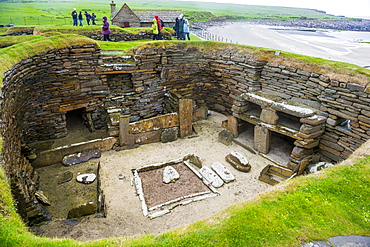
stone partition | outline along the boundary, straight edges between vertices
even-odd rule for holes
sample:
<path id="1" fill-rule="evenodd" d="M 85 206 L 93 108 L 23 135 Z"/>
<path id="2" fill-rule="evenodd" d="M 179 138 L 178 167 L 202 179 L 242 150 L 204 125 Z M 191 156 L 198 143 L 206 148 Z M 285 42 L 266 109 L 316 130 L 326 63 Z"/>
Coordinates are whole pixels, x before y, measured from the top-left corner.
<path id="1" fill-rule="evenodd" d="M 300 125 L 294 135 L 296 142 L 291 156 L 296 165 L 313 152 L 323 161 L 340 161 L 346 158 L 363 143 L 370 138 L 370 95 L 369 78 L 360 84 L 352 81 L 350 75 L 348 81 L 339 81 L 326 75 L 287 66 L 270 61 L 268 57 L 262 61 L 256 56 L 248 52 L 248 48 L 229 44 L 216 49 L 207 48 L 208 42 L 194 47 L 177 42 L 159 42 L 136 48 L 132 55 L 106 57 L 101 55 L 100 48 L 95 45 L 83 45 L 59 49 L 54 49 L 21 61 L 4 74 L 2 93 L 3 97 L 1 117 L 3 126 L 3 155 L 6 172 L 17 200 L 20 213 L 24 219 L 34 223 L 47 216 L 35 196 L 38 178 L 28 158 L 29 152 L 26 147 L 30 144 L 45 140 L 51 140 L 63 137 L 67 134 L 67 113 L 78 109 L 88 123 L 91 131 L 106 129 L 109 136 L 119 139 L 119 128 L 111 123 L 111 114 L 116 113 L 120 116 L 128 116 L 127 122 L 131 123 L 170 113 L 166 110 L 166 98 L 169 92 L 175 92 L 183 99 L 191 99 L 194 110 L 204 105 L 208 109 L 228 115 L 245 113 L 250 102 L 260 107 L 256 134 L 268 140 L 268 131 L 275 131 L 268 125 L 279 119 L 280 112 L 292 114 L 281 102 L 298 102 L 312 109 L 314 113 L 309 116 L 298 116 Z M 265 99 L 277 97 L 281 99 L 270 104 L 258 103 L 253 95 L 260 94 L 265 95 Z M 301 148 L 311 150 L 307 153 L 303 152 Z M 234 107 L 239 107 L 240 112 L 236 112 Z M 263 151 L 266 147 L 258 147 Z"/>

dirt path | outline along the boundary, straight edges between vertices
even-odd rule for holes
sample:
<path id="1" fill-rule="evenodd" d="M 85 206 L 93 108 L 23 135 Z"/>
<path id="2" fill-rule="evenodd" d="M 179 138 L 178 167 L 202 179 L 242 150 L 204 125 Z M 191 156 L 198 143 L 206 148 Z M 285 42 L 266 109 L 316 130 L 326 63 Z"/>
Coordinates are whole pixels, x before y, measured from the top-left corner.
<path id="1" fill-rule="evenodd" d="M 245 149 L 235 144 L 228 146 L 218 142 L 218 134 L 222 129 L 221 122 L 227 118 L 221 114 L 212 112 L 209 119 L 197 122 L 196 124 L 200 130 L 199 137 L 178 140 L 168 143 L 157 143 L 140 146 L 139 148 L 117 152 L 113 150 L 103 153 L 100 159 L 101 169 L 101 181 L 106 200 L 107 218 L 98 218 L 94 215 L 79 219 L 77 225 L 66 224 L 65 220 L 60 220 L 32 228 L 36 234 L 49 237 L 55 237 L 72 238 L 78 240 L 86 240 L 147 234 L 160 234 L 174 228 L 185 226 L 196 221 L 207 218 L 233 204 L 243 201 L 251 200 L 257 195 L 272 187 L 267 184 L 259 181 L 258 177 L 262 169 L 271 162 L 257 155 L 251 153 Z M 143 216 L 141 202 L 135 192 L 135 188 L 132 184 L 132 174 L 131 169 L 146 165 L 183 158 L 188 153 L 192 153 L 201 158 L 203 165 L 209 167 L 216 162 L 220 162 L 228 168 L 237 179 L 217 189 L 220 195 L 174 208 L 172 212 L 161 217 L 153 219 Z M 252 169 L 248 174 L 236 170 L 225 161 L 225 156 L 232 151 L 237 151 L 249 159 Z"/>

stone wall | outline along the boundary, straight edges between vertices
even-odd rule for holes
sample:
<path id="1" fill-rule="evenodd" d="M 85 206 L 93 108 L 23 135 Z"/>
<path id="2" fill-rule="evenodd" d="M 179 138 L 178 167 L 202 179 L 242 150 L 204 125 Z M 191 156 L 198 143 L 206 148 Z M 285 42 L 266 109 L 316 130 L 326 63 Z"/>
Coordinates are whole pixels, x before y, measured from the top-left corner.
<path id="1" fill-rule="evenodd" d="M 139 34 L 133 34 L 128 32 L 120 31 L 113 30 L 110 35 L 110 38 L 117 42 L 122 41 L 127 41 L 144 40 L 148 39 L 149 40 L 153 38 L 153 34 L 152 34 L 151 30 L 144 31 L 137 33 Z M 100 31 L 98 33 L 94 32 L 95 33 L 85 33 L 81 34 L 92 39 L 97 40 L 103 40 L 103 36 Z M 162 33 L 162 36 L 164 40 L 171 40 L 172 36 L 172 34 L 168 33 Z"/>
<path id="2" fill-rule="evenodd" d="M 112 113 L 129 116 L 129 123 L 168 113 L 165 106 L 169 92 L 175 92 L 184 99 L 192 99 L 194 110 L 204 105 L 209 109 L 228 115 L 232 115 L 232 107 L 237 97 L 244 93 L 261 92 L 291 101 L 298 101 L 315 109 L 322 115 L 326 117 L 325 130 L 315 150 L 323 160 L 339 161 L 346 158 L 370 137 L 370 107 L 369 82 L 362 85 L 346 81 L 335 81 L 328 76 L 281 65 L 266 61 L 259 61 L 247 52 L 241 52 L 240 47 L 234 49 L 232 45 L 219 49 L 185 46 L 180 43 L 171 43 L 167 47 L 154 44 L 137 48 L 134 55 L 124 56 L 102 57 L 99 48 L 92 45 L 85 45 L 49 51 L 21 61 L 4 74 L 3 88 L 2 119 L 4 125 L 3 138 L 3 151 L 6 171 L 17 199 L 20 213 L 25 220 L 36 221 L 46 217 L 35 196 L 37 189 L 37 176 L 27 158 L 26 145 L 37 141 L 61 138 L 67 134 L 66 121 L 66 112 L 82 108 L 85 115 L 90 119 L 94 129 L 107 129 L 110 136 L 119 137 L 117 126 L 110 123 Z M 349 126 L 341 126 L 344 120 L 350 120 Z"/>
<path id="3" fill-rule="evenodd" d="M 370 104 L 369 84 L 362 85 L 345 81 L 332 80 L 329 76 L 271 63 L 267 63 L 262 72 L 261 78 L 262 92 L 280 96 L 282 98 L 304 103 L 313 107 L 321 112 L 321 114 L 327 117 L 325 128 L 325 132 L 320 141 L 318 152 L 328 159 L 338 162 L 345 159 L 370 137 Z M 344 120 L 350 120 L 348 124 L 344 125 Z"/>
<path id="4" fill-rule="evenodd" d="M 27 149 L 27 144 L 38 141 L 59 138 L 67 135 L 66 116 L 67 111 L 84 108 L 85 114 L 89 114 L 96 129 L 106 128 L 106 122 L 101 105 L 108 92 L 106 87 L 95 73 L 100 55 L 100 49 L 94 45 L 84 45 L 58 50 L 51 50 L 46 53 L 37 55 L 21 61 L 4 74 L 3 87 L 3 95 L 1 118 L 4 125 L 3 134 L 3 148 L 5 168 L 14 194 L 17 200 L 19 212 L 23 218 L 31 223 L 36 223 L 48 216 L 35 197 L 35 193 L 38 189 L 38 176 L 27 158 L 30 150 Z"/>

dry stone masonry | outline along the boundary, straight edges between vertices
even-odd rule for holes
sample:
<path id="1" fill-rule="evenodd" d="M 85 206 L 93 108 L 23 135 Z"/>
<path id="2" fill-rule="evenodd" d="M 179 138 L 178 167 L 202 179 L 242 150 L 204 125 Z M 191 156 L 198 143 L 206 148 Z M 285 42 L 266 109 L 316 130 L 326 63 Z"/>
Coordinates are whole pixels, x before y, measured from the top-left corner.
<path id="1" fill-rule="evenodd" d="M 236 137 L 249 123 L 254 126 L 255 149 L 262 153 L 269 152 L 269 140 L 271 132 L 277 132 L 295 139 L 287 168 L 300 171 L 312 161 L 337 162 L 345 159 L 370 137 L 370 90 L 369 81 L 361 83 L 334 80 L 330 76 L 279 64 L 272 61 L 259 61 L 247 52 L 242 52 L 230 45 L 222 49 L 209 49 L 199 46 L 193 47 L 178 43 L 154 44 L 136 48 L 133 55 L 117 56 L 103 56 L 98 45 L 82 45 L 56 49 L 22 60 L 3 75 L 2 104 L 3 155 L 7 175 L 18 204 L 19 213 L 31 225 L 47 218 L 44 208 L 35 195 L 38 189 L 38 175 L 34 169 L 33 162 L 39 153 L 49 149 L 52 141 L 67 135 L 68 131 L 67 125 L 69 113 L 75 111 L 81 115 L 90 131 L 107 130 L 107 138 L 117 146 L 137 145 L 162 140 L 162 133 L 169 141 L 191 135 L 191 120 L 201 116 L 206 116 L 209 109 L 230 116 L 224 126 Z M 135 132 L 134 125 L 143 124 L 139 132 Z M 29 152 L 31 144 L 39 151 Z M 157 121 L 158 127 L 148 127 Z M 166 125 L 167 119 L 171 119 L 171 125 Z M 181 120 L 181 110 L 185 118 Z"/>

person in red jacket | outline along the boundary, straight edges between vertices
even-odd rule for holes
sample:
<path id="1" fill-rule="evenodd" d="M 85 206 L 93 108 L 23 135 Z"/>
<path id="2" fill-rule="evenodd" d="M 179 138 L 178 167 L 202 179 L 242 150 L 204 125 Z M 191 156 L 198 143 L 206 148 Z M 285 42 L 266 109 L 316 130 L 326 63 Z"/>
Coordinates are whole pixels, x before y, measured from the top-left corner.
<path id="1" fill-rule="evenodd" d="M 164 24 L 162 20 L 160 19 L 158 15 L 155 15 L 154 17 L 157 22 L 158 30 L 158 39 L 161 40 L 163 39 L 161 32 L 161 31 L 163 28 Z"/>

